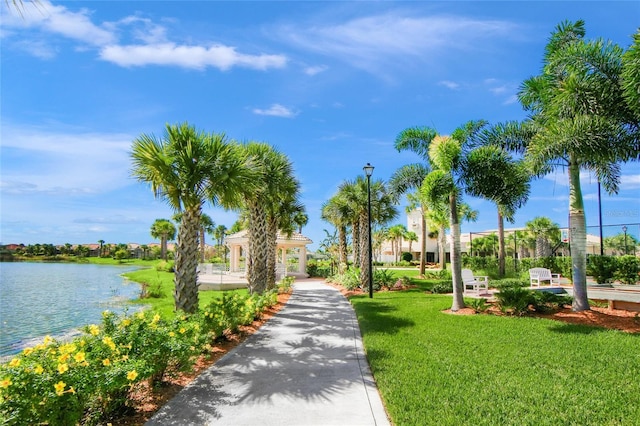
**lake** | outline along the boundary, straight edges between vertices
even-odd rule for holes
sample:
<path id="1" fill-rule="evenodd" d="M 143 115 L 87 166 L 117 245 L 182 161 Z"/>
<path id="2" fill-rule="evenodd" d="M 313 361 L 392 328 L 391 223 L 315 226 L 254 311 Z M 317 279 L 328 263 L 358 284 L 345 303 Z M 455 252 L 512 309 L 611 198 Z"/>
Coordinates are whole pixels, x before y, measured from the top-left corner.
<path id="1" fill-rule="evenodd" d="M 120 275 L 139 268 L 130 266 L 112 266 L 85 264 L 41 263 L 19 262 L 2 262 L 0 266 L 0 357 L 17 353 L 25 347 L 36 345 L 47 333 L 53 337 L 61 337 L 71 335 L 84 325 L 101 322 L 102 312 L 108 310 L 120 313 L 127 309 L 134 311 L 140 308 L 135 306 L 128 308 L 127 300 L 137 298 L 140 292 L 140 285 L 127 280 Z"/>

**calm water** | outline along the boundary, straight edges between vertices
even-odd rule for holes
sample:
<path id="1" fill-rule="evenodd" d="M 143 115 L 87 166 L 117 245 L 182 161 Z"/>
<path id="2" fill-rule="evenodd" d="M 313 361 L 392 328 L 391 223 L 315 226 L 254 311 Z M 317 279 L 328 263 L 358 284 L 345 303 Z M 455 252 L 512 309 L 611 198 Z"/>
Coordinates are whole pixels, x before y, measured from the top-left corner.
<path id="1" fill-rule="evenodd" d="M 138 297 L 141 286 L 125 279 L 121 274 L 138 268 L 82 264 L 57 264 L 18 262 L 0 262 L 0 356 L 10 355 L 18 352 L 25 347 L 34 345 L 45 335 L 49 334 L 53 337 L 61 337 L 84 325 L 101 322 L 101 313 L 106 310 L 121 312 L 128 306 L 123 301 Z"/>

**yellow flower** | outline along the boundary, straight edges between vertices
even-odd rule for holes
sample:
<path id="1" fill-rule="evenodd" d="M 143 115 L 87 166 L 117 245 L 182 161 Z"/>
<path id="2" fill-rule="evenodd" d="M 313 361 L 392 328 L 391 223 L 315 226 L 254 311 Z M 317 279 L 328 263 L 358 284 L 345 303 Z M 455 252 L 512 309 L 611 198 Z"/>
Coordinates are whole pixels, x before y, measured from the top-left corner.
<path id="1" fill-rule="evenodd" d="M 182 327 L 181 327 L 179 331 L 182 335 L 183 334 L 186 332 L 186 328 Z"/>
<path id="2" fill-rule="evenodd" d="M 123 357 L 122 355 L 122 361 L 126 361 L 130 358 L 129 357 L 128 355 L 124 355 Z"/>
<path id="3" fill-rule="evenodd" d="M 57 369 L 59 373 L 60 374 L 64 374 L 69 368 L 67 364 L 65 363 L 59 363 Z"/>
<path id="4" fill-rule="evenodd" d="M 70 355 L 68 354 L 62 354 L 58 359 L 60 363 L 64 363 L 65 362 L 68 360 Z"/>
<path id="5" fill-rule="evenodd" d="M 43 343 L 45 346 L 53 342 L 53 340 L 50 335 L 46 335 L 44 338 Z"/>
<path id="6" fill-rule="evenodd" d="M 85 359 L 85 353 L 83 352 L 79 352 L 74 356 L 74 360 L 78 363 L 80 363 L 84 361 Z"/>
<path id="7" fill-rule="evenodd" d="M 129 319 L 123 319 L 121 323 L 123 327 L 126 327 L 130 325 L 131 324 L 131 320 Z"/>
<path id="8" fill-rule="evenodd" d="M 153 323 L 157 323 L 160 319 L 160 315 L 159 314 L 155 314 L 152 321 Z"/>
<path id="9" fill-rule="evenodd" d="M 169 331 L 169 336 L 172 337 L 176 336 L 175 335 L 175 334 L 172 330 L 170 333 Z"/>
<path id="10" fill-rule="evenodd" d="M 67 344 L 60 346 L 59 350 L 61 354 L 70 354 L 76 351 L 76 345 L 72 343 L 68 343 L 70 344 Z"/>
<path id="11" fill-rule="evenodd" d="M 89 326 L 89 331 L 93 336 L 97 336 L 99 334 L 99 330 L 100 331 L 98 326 L 94 324 L 93 324 Z"/>
<path id="12" fill-rule="evenodd" d="M 34 370 L 35 373 L 38 374 L 42 374 L 44 370 L 42 366 L 41 365 L 37 365 Z"/>
<path id="13" fill-rule="evenodd" d="M 12 383 L 9 377 L 6 378 L 2 379 L 0 382 L 0 387 L 3 388 L 8 388 Z"/>
<path id="14" fill-rule="evenodd" d="M 110 359 L 107 358 L 102 361 L 103 366 L 107 366 L 111 365 L 111 363 Z"/>
<path id="15" fill-rule="evenodd" d="M 138 374 L 135 370 L 134 370 L 127 372 L 127 378 L 129 381 L 133 381 L 137 378 Z"/>
<path id="16" fill-rule="evenodd" d="M 69 387 L 71 388 L 67 391 L 70 393 L 75 394 L 76 392 L 74 388 L 73 387 Z"/>
<path id="17" fill-rule="evenodd" d="M 66 387 L 66 383 L 62 382 L 64 381 L 60 381 L 54 385 L 55 390 L 57 395 L 60 396 L 64 393 L 64 388 Z"/>
<path id="18" fill-rule="evenodd" d="M 107 336 L 103 338 L 102 342 L 106 345 L 112 350 L 115 350 L 116 346 L 111 337 Z"/>
<path id="19" fill-rule="evenodd" d="M 12 367 L 19 367 L 21 362 L 20 359 L 16 358 L 14 358 L 9 362 L 9 366 Z"/>
<path id="20" fill-rule="evenodd" d="M 34 349 L 30 347 L 23 349 L 23 354 L 26 356 L 30 355 L 33 351 Z"/>
<path id="21" fill-rule="evenodd" d="M 145 313 L 143 311 L 136 313 L 136 317 L 139 319 L 144 319 L 145 317 Z"/>

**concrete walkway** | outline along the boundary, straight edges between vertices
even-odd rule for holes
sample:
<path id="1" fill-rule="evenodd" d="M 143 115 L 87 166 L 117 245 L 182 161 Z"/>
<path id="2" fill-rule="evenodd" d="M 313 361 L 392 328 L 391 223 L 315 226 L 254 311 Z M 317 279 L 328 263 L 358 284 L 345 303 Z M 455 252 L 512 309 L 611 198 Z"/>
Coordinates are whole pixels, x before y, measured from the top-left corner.
<path id="1" fill-rule="evenodd" d="M 147 425 L 327 425 L 390 425 L 364 355 L 360 332 L 353 309 L 346 299 L 335 289 L 318 280 L 297 280 L 293 287 L 294 291 L 286 306 L 243 343 L 231 351 L 184 389 L 150 419 Z"/>

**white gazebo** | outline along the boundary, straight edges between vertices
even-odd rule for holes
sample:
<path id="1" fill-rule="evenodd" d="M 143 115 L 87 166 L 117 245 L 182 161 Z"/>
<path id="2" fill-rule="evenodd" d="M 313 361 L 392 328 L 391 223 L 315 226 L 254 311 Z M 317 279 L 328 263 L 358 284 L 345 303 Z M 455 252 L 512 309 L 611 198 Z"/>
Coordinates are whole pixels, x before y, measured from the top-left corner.
<path id="1" fill-rule="evenodd" d="M 278 259 L 276 267 L 278 275 L 283 277 L 287 275 L 306 278 L 307 252 L 306 246 L 313 241 L 299 233 L 293 233 L 289 236 L 278 231 L 276 242 Z M 244 230 L 225 237 L 225 244 L 229 247 L 230 253 L 230 273 L 245 272 L 245 266 L 241 259 L 247 255 L 249 247 L 248 230 Z M 288 260 L 292 256 L 297 259 L 297 264 L 294 269 L 287 268 Z"/>

